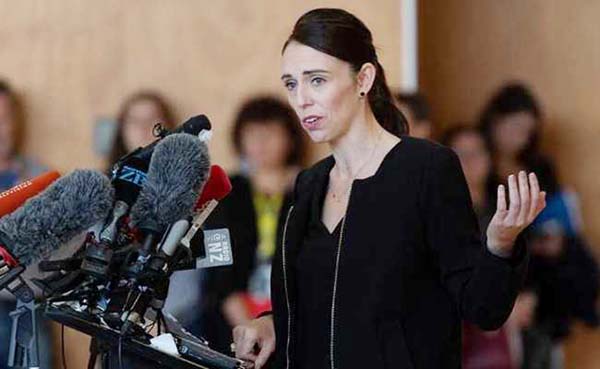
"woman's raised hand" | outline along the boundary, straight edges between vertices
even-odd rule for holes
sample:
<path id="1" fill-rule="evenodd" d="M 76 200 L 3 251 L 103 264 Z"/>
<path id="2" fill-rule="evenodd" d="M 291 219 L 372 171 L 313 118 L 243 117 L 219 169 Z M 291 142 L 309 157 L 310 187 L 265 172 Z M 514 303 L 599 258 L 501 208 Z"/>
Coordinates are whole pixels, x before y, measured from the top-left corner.
<path id="1" fill-rule="evenodd" d="M 272 315 L 268 315 L 252 320 L 244 324 L 236 326 L 233 330 L 233 336 L 234 342 L 233 346 L 236 357 L 244 360 L 248 360 L 254 363 L 254 368 L 259 369 L 263 367 L 268 359 L 275 349 L 275 337 L 274 324 Z"/>
<path id="2" fill-rule="evenodd" d="M 498 186 L 497 203 L 497 209 L 487 229 L 487 247 L 493 253 L 501 256 L 508 257 L 512 254 L 515 241 L 520 232 L 524 230 L 537 216 L 546 207 L 546 192 L 540 190 L 539 184 L 536 175 L 531 172 L 528 176 L 524 170 L 518 173 L 518 178 L 514 175 L 508 176 L 508 195 L 510 203 L 507 207 L 506 191 L 504 185 Z"/>

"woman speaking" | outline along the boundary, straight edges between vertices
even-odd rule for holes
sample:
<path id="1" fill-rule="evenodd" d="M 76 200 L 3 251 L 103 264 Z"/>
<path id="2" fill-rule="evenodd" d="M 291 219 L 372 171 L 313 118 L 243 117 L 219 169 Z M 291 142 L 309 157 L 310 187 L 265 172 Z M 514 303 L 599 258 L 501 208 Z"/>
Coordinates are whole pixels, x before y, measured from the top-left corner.
<path id="1" fill-rule="evenodd" d="M 406 120 L 394 105 L 368 29 L 358 18 L 341 9 L 317 9 L 304 14 L 298 21 L 283 48 L 281 80 L 304 129 L 315 143 L 328 143 L 333 154 L 299 175 L 294 190 L 294 205 L 287 214 L 282 242 L 274 258 L 271 282 L 273 311 L 233 330 L 236 356 L 253 361 L 258 369 L 271 359 L 274 368 L 300 369 L 429 368 L 460 368 L 461 320 L 465 319 L 485 329 L 499 328 L 509 315 L 525 272 L 528 251 L 516 238 L 545 206 L 545 193 L 540 191 L 535 174 L 522 172 L 508 177 L 508 188 L 498 186 L 497 210 L 486 232 L 486 241 L 483 245 L 466 184 L 458 159 L 450 149 L 427 141 L 408 137 Z"/>

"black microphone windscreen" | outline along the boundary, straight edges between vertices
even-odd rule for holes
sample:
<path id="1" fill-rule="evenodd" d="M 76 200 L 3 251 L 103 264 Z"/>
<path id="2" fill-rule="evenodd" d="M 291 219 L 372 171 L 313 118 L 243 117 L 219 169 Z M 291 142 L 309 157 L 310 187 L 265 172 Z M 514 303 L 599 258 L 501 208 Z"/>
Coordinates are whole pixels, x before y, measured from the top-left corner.
<path id="1" fill-rule="evenodd" d="M 76 170 L 69 175 L 59 179 L 44 191 L 36 196 L 30 199 L 21 207 L 0 219 L 0 241 L 23 265 L 28 265 L 46 256 L 74 237 L 97 223 L 106 219 L 112 207 L 114 199 L 114 191 L 107 176 L 99 172 L 90 170 Z"/>
<path id="2" fill-rule="evenodd" d="M 210 167 L 210 162 L 207 145 L 196 137 L 189 134 L 180 133 L 167 136 L 157 144 L 151 159 L 146 180 L 136 202 L 131 210 L 131 221 L 134 226 L 156 232 L 162 232 L 171 224 L 192 214 L 197 198 L 208 178 Z"/>

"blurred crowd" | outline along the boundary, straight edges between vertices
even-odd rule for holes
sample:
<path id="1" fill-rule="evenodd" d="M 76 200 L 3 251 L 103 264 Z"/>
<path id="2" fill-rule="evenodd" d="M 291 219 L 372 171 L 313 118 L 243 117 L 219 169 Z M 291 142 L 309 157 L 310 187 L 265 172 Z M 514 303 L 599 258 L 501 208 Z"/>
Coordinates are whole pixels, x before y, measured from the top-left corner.
<path id="1" fill-rule="evenodd" d="M 444 133 L 432 120 L 432 108 L 423 94 L 398 92 L 395 99 L 408 120 L 412 136 L 439 142 L 453 149 L 460 159 L 484 240 L 486 227 L 496 209 L 496 186 L 510 174 L 523 170 L 536 172 L 547 195 L 547 207 L 526 233 L 530 256 L 528 277 L 506 324 L 498 331 L 484 332 L 468 322 L 463 327 L 463 368 L 471 369 L 563 368 L 563 345 L 574 321 L 578 320 L 594 327 L 598 325 L 596 302 L 598 290 L 598 268 L 582 230 L 581 216 L 576 193 L 558 180 L 552 156 L 540 150 L 540 142 L 544 116 L 539 103 L 526 84 L 511 81 L 492 95 L 471 122 L 449 124 Z M 232 123 L 231 142 L 239 159 L 239 169 L 229 175 L 234 189 L 210 217 L 207 228 L 229 227 L 233 242 L 234 266 L 180 273 L 171 286 L 167 308 L 194 333 L 205 337 L 215 349 L 229 354 L 231 328 L 270 308 L 270 283 L 271 261 L 282 236 L 283 216 L 290 204 L 296 174 L 307 165 L 308 144 L 293 110 L 276 96 L 260 95 L 242 102 Z M 154 140 L 153 127 L 158 122 L 171 129 L 178 121 L 170 102 L 157 91 L 137 91 L 126 99 L 115 116 L 115 130 L 112 147 L 106 158 L 106 173 L 110 174 L 112 163 L 125 154 Z M 26 114 L 20 97 L 7 82 L 0 81 L 0 190 L 5 190 L 46 170 L 44 166 L 23 154 L 22 144 L 26 137 Z M 0 295 L 0 369 L 5 367 L 10 325 L 8 314 L 15 306 L 7 295 Z M 42 347 L 51 345 L 49 337 L 43 337 Z"/>

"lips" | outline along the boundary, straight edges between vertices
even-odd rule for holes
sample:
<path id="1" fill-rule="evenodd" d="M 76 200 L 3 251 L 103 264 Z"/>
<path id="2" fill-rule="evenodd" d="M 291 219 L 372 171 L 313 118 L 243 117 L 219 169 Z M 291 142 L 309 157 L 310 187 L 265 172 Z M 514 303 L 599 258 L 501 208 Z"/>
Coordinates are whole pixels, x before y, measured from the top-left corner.
<path id="1" fill-rule="evenodd" d="M 304 117 L 302 120 L 302 124 L 306 129 L 310 130 L 314 130 L 320 128 L 320 123 L 321 123 L 323 119 L 321 116 L 313 115 L 309 115 L 311 116 Z"/>

